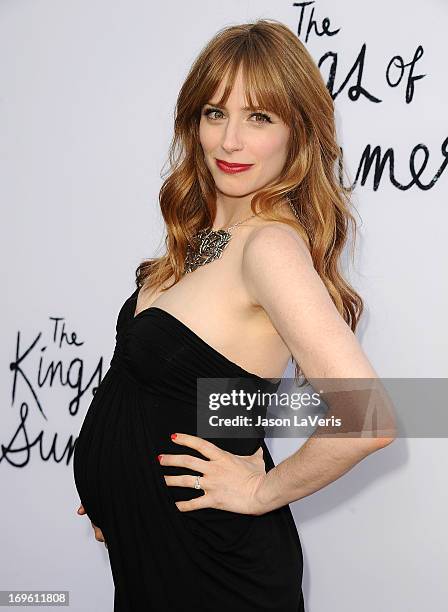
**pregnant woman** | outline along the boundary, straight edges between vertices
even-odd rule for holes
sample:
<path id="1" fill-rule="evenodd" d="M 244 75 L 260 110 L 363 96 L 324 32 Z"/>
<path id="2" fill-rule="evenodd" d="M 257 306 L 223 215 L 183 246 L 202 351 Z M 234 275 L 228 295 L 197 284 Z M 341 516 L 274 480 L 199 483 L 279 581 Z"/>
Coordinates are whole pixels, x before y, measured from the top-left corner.
<path id="1" fill-rule="evenodd" d="M 275 391 L 291 357 L 304 378 L 369 378 L 377 376 L 353 334 L 362 311 L 362 300 L 340 275 L 338 265 L 352 219 L 346 194 L 333 173 L 341 152 L 335 140 L 334 105 L 318 69 L 301 42 L 287 27 L 271 19 L 222 29 L 205 47 L 193 65 L 179 93 L 171 155 L 172 171 L 160 190 L 160 203 L 167 234 L 165 255 L 142 262 L 136 273 L 136 289 L 123 304 L 117 318 L 115 353 L 89 408 L 75 446 L 74 476 L 81 503 L 79 512 L 88 514 L 98 538 L 106 541 L 115 588 L 115 612 L 172 611 L 303 612 L 301 544 L 289 505 L 336 480 L 366 456 L 391 442 L 394 437 L 334 439 L 311 437 L 297 452 L 275 466 L 263 438 L 198 436 L 197 424 L 197 378 L 241 379 L 260 390 Z"/>

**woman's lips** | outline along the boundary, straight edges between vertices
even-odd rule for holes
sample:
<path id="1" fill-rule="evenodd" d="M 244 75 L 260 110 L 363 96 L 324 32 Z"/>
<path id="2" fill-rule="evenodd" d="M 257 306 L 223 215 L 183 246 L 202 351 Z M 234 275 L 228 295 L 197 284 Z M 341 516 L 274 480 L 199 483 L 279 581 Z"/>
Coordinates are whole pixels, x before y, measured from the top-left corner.
<path id="1" fill-rule="evenodd" d="M 216 163 L 219 168 L 226 173 L 233 174 L 245 171 L 252 167 L 253 164 L 245 164 L 227 163 L 221 160 L 216 159 Z"/>

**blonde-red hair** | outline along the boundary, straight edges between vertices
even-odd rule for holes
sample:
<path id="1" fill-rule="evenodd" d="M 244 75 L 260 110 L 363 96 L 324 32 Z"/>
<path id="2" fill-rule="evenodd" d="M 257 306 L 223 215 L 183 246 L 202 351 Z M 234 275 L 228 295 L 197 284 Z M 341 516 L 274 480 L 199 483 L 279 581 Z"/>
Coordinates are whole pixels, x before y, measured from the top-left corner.
<path id="1" fill-rule="evenodd" d="M 217 105 L 224 105 L 232 89 L 235 78 L 241 65 L 247 105 L 273 111 L 290 127 L 289 151 L 283 170 L 276 180 L 254 194 L 251 203 L 252 212 L 263 218 L 288 224 L 298 231 L 308 247 L 316 270 L 326 287 L 338 311 L 354 332 L 363 310 L 363 300 L 343 277 L 340 268 L 341 255 L 351 228 L 353 232 L 353 248 L 356 235 L 356 222 L 350 210 L 350 190 L 343 186 L 341 180 L 343 165 L 342 152 L 337 142 L 333 101 L 317 65 L 298 37 L 285 25 L 275 20 L 261 19 L 255 22 L 222 28 L 205 46 L 192 65 L 178 95 L 175 112 L 174 133 L 169 151 L 170 171 L 160 190 L 159 197 L 161 211 L 166 225 L 165 255 L 145 260 L 136 269 L 136 287 L 160 288 L 173 276 L 173 282 L 162 291 L 174 285 L 184 274 L 184 263 L 188 243 L 200 229 L 212 225 L 216 210 L 215 183 L 206 164 L 199 138 L 199 125 L 203 106 L 212 98 L 222 81 L 226 79 L 224 95 Z M 277 206 L 290 199 L 300 219 L 292 219 L 281 214 Z M 300 372 L 300 366 L 296 363 L 296 377 Z"/>

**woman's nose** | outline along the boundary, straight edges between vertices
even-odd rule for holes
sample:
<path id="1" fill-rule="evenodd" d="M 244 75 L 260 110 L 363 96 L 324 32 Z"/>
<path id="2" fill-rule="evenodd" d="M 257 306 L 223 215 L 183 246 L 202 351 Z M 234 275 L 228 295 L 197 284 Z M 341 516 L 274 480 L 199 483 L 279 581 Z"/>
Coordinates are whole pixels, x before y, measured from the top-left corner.
<path id="1" fill-rule="evenodd" d="M 233 122 L 230 120 L 225 128 L 223 135 L 222 146 L 224 149 L 229 151 L 243 149 L 242 132 L 241 125 L 236 121 Z"/>

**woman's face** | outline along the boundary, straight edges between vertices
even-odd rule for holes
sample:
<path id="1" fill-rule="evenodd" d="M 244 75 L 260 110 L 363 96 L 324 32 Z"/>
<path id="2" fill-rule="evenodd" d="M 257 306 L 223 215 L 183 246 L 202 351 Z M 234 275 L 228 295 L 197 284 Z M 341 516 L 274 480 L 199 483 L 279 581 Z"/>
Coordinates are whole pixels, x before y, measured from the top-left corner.
<path id="1" fill-rule="evenodd" d="M 282 170 L 287 157 L 290 129 L 276 114 L 262 110 L 253 111 L 243 110 L 245 104 L 241 68 L 240 68 L 225 108 L 220 108 L 214 104 L 223 94 L 224 83 L 222 83 L 212 98 L 202 107 L 199 132 L 206 163 L 214 179 L 218 192 L 230 197 L 240 197 L 257 191 L 278 177 Z M 229 163 L 252 164 L 246 171 L 234 173 L 228 173 L 217 164 L 217 159 Z"/>

